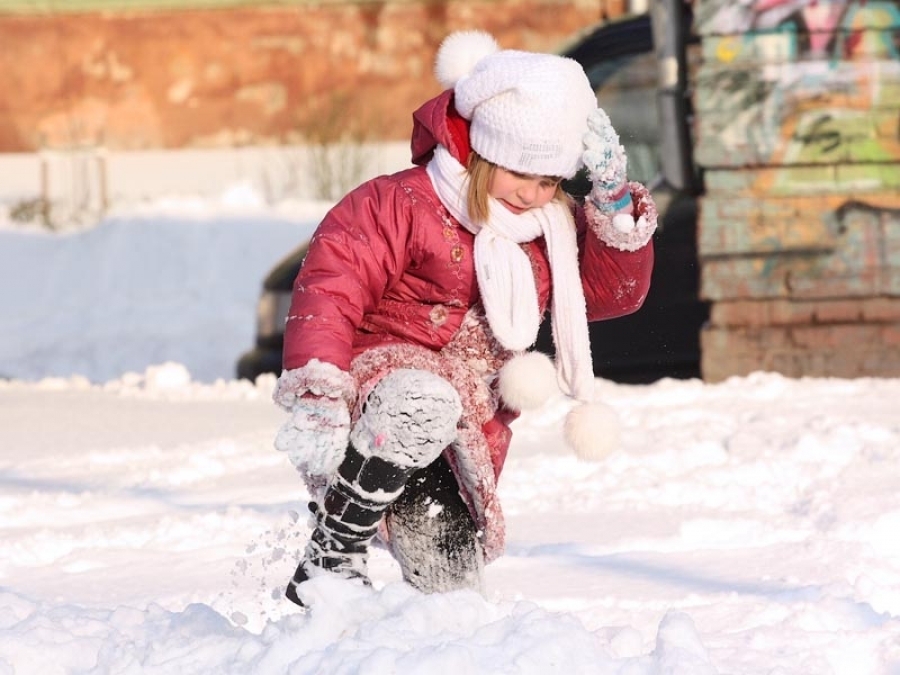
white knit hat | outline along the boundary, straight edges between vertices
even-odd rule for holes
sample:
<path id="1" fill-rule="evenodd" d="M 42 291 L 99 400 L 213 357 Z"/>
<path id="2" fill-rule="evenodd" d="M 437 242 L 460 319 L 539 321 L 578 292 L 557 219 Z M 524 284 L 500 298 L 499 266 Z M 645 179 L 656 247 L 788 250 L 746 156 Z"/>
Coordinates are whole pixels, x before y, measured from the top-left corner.
<path id="1" fill-rule="evenodd" d="M 454 88 L 456 109 L 461 116 L 471 121 L 470 142 L 473 149 L 484 158 L 506 169 L 530 175 L 572 178 L 580 166 L 588 116 L 597 104 L 596 97 L 581 66 L 575 60 L 555 55 L 500 49 L 492 36 L 480 31 L 464 31 L 451 34 L 443 42 L 436 57 L 435 74 L 445 88 Z"/>

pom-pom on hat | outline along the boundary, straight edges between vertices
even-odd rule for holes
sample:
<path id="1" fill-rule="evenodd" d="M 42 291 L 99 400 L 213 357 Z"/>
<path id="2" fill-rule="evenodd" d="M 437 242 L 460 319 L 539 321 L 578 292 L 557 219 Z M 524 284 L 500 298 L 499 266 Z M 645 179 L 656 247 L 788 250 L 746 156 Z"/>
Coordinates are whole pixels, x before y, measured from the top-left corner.
<path id="1" fill-rule="evenodd" d="M 506 169 L 530 175 L 572 178 L 580 166 L 588 115 L 596 106 L 596 97 L 582 68 L 576 61 L 561 56 L 513 50 L 500 50 L 492 35 L 479 31 L 464 31 L 450 34 L 439 47 L 435 64 L 435 74 L 442 86 L 454 89 L 456 110 L 470 122 L 470 140 L 472 148 L 484 158 Z"/>

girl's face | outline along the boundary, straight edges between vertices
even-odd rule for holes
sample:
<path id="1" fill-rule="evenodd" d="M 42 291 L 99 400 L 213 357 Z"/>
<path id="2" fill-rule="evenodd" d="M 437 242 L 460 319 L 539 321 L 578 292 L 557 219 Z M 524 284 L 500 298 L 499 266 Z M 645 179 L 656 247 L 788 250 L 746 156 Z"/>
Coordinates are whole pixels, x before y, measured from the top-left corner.
<path id="1" fill-rule="evenodd" d="M 530 209 L 542 207 L 552 200 L 556 194 L 560 181 L 556 178 L 528 175 L 522 174 L 504 169 L 498 166 L 493 173 L 488 188 L 489 195 L 500 202 L 503 206 L 513 213 L 518 214 L 524 213 Z"/>

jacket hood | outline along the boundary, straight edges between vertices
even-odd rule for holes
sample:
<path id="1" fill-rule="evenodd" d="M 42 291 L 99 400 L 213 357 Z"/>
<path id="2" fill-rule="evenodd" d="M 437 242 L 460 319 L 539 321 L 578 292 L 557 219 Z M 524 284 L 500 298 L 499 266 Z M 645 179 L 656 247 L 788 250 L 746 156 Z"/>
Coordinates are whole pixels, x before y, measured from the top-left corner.
<path id="1" fill-rule="evenodd" d="M 466 166 L 471 150 L 469 139 L 469 122 L 458 113 L 454 105 L 454 93 L 452 89 L 447 89 L 436 97 L 426 102 L 413 113 L 413 129 L 411 139 L 412 162 L 417 165 L 426 165 L 431 158 L 435 147 L 440 144 L 446 147 L 457 161 Z"/>

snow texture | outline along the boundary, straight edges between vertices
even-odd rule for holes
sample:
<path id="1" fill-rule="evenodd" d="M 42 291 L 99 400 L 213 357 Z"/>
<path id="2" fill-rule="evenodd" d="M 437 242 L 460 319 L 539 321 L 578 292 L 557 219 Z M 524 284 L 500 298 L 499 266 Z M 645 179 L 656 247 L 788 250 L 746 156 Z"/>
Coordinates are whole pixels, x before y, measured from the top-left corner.
<path id="1" fill-rule="evenodd" d="M 276 449 L 285 452 L 291 462 L 298 470 L 316 480 L 320 477 L 328 477 L 334 473 L 343 460 L 349 440 L 351 423 L 349 410 L 344 400 L 322 397 L 297 399 L 293 404 L 290 419 L 283 424 L 278 431 L 274 441 Z"/>
<path id="2" fill-rule="evenodd" d="M 352 431 L 350 439 L 354 447 L 364 456 L 376 456 L 397 466 L 408 468 L 421 468 L 431 463 L 456 439 L 457 423 L 462 413 L 462 407 L 459 395 L 448 381 L 427 371 L 410 369 L 399 369 L 391 372 L 380 380 L 368 395 L 361 416 Z"/>
<path id="3" fill-rule="evenodd" d="M 328 578 L 313 579 L 309 591 L 328 599 L 306 614 L 280 596 L 311 532 L 302 513 L 309 493 L 284 455 L 273 450 L 272 439 L 285 414 L 271 400 L 275 377 L 254 383 L 232 381 L 234 359 L 251 345 L 255 297 L 265 270 L 310 230 L 310 223 L 282 212 L 192 206 L 192 211 L 145 209 L 140 216 L 120 215 L 88 231 L 60 235 L 0 228 L 0 371 L 11 379 L 0 381 L 0 674 L 329 674 L 616 675 L 890 675 L 900 672 L 900 427 L 897 414 L 900 379 L 790 379 L 762 372 L 716 384 L 667 380 L 639 387 L 597 381 L 598 397 L 616 409 L 623 427 L 621 448 L 601 463 L 585 463 L 563 450 L 562 425 L 570 405 L 560 398 L 520 417 L 499 487 L 507 522 L 507 553 L 484 569 L 484 595 L 468 590 L 426 596 L 400 582 L 399 569 L 385 550 L 373 549 L 369 561 L 372 589 Z"/>
<path id="4" fill-rule="evenodd" d="M 627 157 L 618 135 L 605 111 L 601 108 L 596 108 L 589 116 L 587 121 L 588 131 L 583 138 L 585 149 L 582 158 L 593 185 L 592 197 L 596 194 L 598 201 L 602 201 L 607 193 L 617 192 L 626 180 L 627 170 Z"/>

